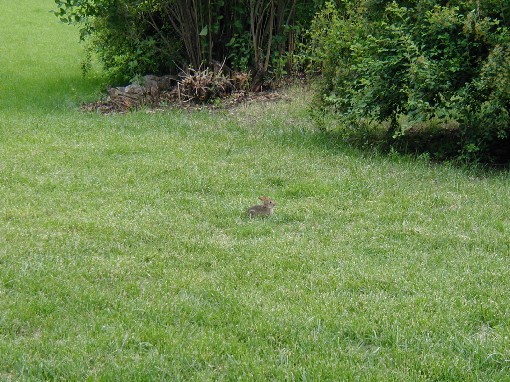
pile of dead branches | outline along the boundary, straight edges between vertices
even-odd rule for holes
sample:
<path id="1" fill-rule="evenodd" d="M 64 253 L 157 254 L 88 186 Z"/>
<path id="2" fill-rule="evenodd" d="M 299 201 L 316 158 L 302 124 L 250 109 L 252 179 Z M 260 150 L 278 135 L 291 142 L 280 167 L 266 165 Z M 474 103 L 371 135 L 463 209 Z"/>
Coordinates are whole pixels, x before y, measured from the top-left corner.
<path id="1" fill-rule="evenodd" d="M 181 74 L 181 78 L 177 83 L 179 97 L 184 101 L 188 102 L 205 103 L 217 98 L 223 98 L 232 92 L 235 88 L 232 79 L 226 76 L 221 69 L 219 70 L 189 68 Z"/>
<path id="2" fill-rule="evenodd" d="M 143 76 L 135 83 L 121 87 L 112 87 L 108 89 L 108 94 L 100 100 L 82 105 L 81 110 L 97 112 L 104 114 L 123 113 L 144 108 L 149 111 L 162 110 L 171 108 L 188 109 L 205 109 L 212 110 L 218 108 L 231 108 L 237 105 L 249 103 L 256 101 L 261 102 L 269 102 L 284 98 L 279 91 L 251 92 L 251 75 L 248 73 L 232 72 L 220 65 L 203 70 L 187 69 L 178 76 L 168 75 L 159 77 L 152 75 Z"/>

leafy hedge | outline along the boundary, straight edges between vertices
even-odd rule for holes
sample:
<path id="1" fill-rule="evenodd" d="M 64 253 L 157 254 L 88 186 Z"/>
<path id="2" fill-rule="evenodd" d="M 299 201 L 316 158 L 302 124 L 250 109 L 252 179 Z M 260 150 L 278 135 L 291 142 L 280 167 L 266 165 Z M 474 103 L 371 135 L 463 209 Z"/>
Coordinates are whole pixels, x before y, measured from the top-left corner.
<path id="1" fill-rule="evenodd" d="M 174 73 L 178 67 L 184 68 L 189 65 L 197 69 L 202 66 L 214 67 L 214 63 L 223 63 L 235 70 L 252 71 L 255 82 L 270 74 L 283 74 L 295 64 L 295 52 L 304 31 L 309 26 L 314 14 L 324 4 L 324 0 L 298 1 L 294 0 L 84 0 L 55 0 L 57 8 L 55 14 L 61 21 L 79 26 L 82 39 L 87 42 L 91 55 L 96 54 L 109 72 L 114 82 L 124 82 L 137 75 Z M 254 82 L 254 87 L 261 85 Z"/>
<path id="2" fill-rule="evenodd" d="M 436 144 L 427 146 L 426 142 L 412 145 L 415 150 L 430 149 L 433 155 L 441 157 L 453 154 L 463 159 L 499 162 L 510 159 L 510 2 L 499 0 L 414 0 L 360 0 L 352 1 L 329 2 L 313 21 L 311 32 L 312 45 L 310 54 L 314 67 L 322 72 L 321 106 L 336 112 L 341 126 L 355 135 L 381 125 L 387 126 L 385 142 L 394 146 L 407 145 L 418 136 L 436 137 Z"/>

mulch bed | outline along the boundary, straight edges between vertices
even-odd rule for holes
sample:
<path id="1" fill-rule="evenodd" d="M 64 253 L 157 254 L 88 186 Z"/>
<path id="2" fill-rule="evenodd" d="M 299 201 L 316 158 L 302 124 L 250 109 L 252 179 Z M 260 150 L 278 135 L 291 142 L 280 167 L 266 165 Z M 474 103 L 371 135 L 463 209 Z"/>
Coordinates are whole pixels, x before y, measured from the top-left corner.
<path id="1" fill-rule="evenodd" d="M 109 95 L 98 101 L 81 105 L 81 110 L 87 112 L 94 112 L 102 114 L 113 114 L 126 113 L 137 110 L 143 109 L 150 113 L 161 111 L 174 109 L 191 110 L 217 110 L 228 109 L 254 102 L 273 102 L 288 98 L 285 94 L 277 90 L 259 92 L 237 91 L 233 92 L 226 96 L 208 103 L 198 103 L 191 101 L 180 99 L 177 89 L 172 89 L 167 91 L 161 91 L 157 95 L 145 94 L 141 97 L 133 98 L 123 96 L 119 97 Z"/>

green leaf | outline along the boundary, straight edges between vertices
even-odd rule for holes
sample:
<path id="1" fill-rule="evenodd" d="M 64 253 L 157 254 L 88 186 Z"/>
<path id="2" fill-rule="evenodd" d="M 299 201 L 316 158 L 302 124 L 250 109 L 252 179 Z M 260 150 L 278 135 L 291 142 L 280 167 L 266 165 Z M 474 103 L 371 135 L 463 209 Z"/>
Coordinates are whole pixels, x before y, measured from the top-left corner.
<path id="1" fill-rule="evenodd" d="M 202 36 L 207 36 L 208 32 L 208 27 L 207 25 L 200 31 L 199 35 Z"/>

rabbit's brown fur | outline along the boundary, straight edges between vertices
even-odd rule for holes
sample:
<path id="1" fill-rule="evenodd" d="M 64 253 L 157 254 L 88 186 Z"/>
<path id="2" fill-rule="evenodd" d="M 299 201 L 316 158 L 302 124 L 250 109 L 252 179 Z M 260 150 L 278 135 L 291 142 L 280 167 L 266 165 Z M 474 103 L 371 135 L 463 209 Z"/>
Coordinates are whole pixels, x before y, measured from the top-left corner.
<path id="1" fill-rule="evenodd" d="M 251 218 L 255 216 L 267 216 L 272 215 L 274 211 L 273 210 L 276 205 L 275 201 L 270 198 L 266 196 L 262 196 L 258 198 L 263 202 L 263 205 L 256 205 L 249 208 L 247 212 L 248 212 L 249 217 Z"/>

